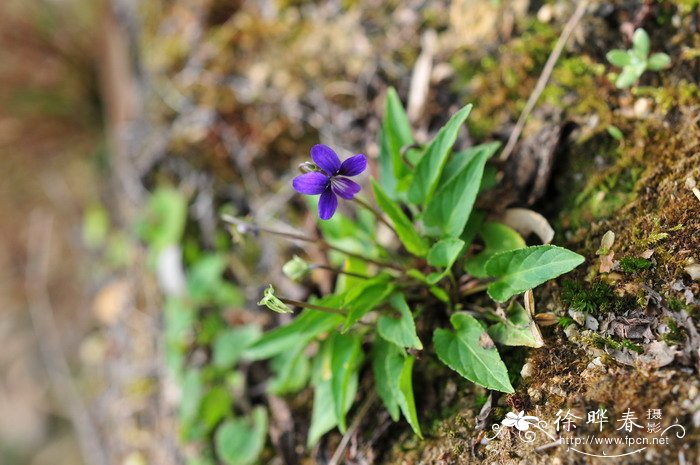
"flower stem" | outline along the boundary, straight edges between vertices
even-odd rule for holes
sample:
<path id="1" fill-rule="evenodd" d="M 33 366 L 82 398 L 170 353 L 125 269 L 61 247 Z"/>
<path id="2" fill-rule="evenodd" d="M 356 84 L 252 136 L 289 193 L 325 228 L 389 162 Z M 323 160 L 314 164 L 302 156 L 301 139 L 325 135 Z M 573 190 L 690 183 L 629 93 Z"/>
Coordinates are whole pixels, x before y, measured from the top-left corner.
<path id="1" fill-rule="evenodd" d="M 485 291 L 488 287 L 490 283 L 484 283 L 473 287 L 467 287 L 464 285 L 459 289 L 461 297 L 462 296 L 463 297 L 479 293 Z"/>
<path id="2" fill-rule="evenodd" d="M 395 229 L 384 217 L 379 211 L 363 200 L 358 197 L 354 197 L 353 200 L 362 206 L 367 209 L 372 213 L 373 213 L 376 218 L 385 225 L 398 237 L 398 234 Z"/>
<path id="3" fill-rule="evenodd" d="M 343 254 L 381 267 L 388 268 L 403 272 L 403 268 L 394 264 L 377 260 L 363 255 L 348 251 L 344 249 L 331 244 L 326 241 L 322 238 L 313 238 L 299 234 L 277 230 L 260 226 L 254 223 L 242 220 L 233 216 L 224 214 L 221 218 L 226 222 L 236 226 L 241 233 L 251 232 L 256 233 L 261 232 L 275 235 L 293 240 L 316 243 L 323 249 L 336 251 Z"/>
<path id="4" fill-rule="evenodd" d="M 343 316 L 347 316 L 347 312 L 341 309 L 337 309 L 335 308 L 322 306 L 309 303 L 286 298 L 279 297 L 279 300 L 288 305 L 297 307 L 308 308 L 310 309 Z"/>
<path id="5" fill-rule="evenodd" d="M 370 279 L 373 277 L 358 273 L 347 271 L 329 266 L 325 265 L 317 264 L 312 264 L 311 267 L 314 268 L 326 270 L 339 274 L 343 274 L 352 277 L 363 279 Z"/>

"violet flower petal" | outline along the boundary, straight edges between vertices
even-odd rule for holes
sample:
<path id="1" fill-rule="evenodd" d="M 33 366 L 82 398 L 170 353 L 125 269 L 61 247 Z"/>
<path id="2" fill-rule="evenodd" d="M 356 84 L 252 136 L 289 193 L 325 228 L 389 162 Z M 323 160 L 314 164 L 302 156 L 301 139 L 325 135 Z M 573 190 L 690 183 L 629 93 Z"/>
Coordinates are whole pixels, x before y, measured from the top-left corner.
<path id="1" fill-rule="evenodd" d="M 355 182 L 349 179 L 344 177 L 337 176 L 332 178 L 331 179 L 331 188 L 334 193 L 346 200 L 350 200 L 361 190 L 361 186 Z"/>
<path id="2" fill-rule="evenodd" d="M 295 177 L 292 183 L 294 189 L 301 194 L 312 195 L 317 195 L 323 193 L 327 188 L 330 180 L 325 174 L 318 172 L 311 172 Z"/>
<path id="3" fill-rule="evenodd" d="M 367 160 L 365 155 L 361 154 L 357 154 L 343 161 L 337 174 L 345 176 L 355 176 L 365 171 L 367 164 Z"/>
<path id="4" fill-rule="evenodd" d="M 332 217 L 336 210 L 338 205 L 338 201 L 336 196 L 333 192 L 332 189 L 328 188 L 321 194 L 320 199 L 318 205 L 318 211 L 320 219 L 324 220 L 328 220 Z"/>
<path id="5" fill-rule="evenodd" d="M 316 165 L 318 166 L 330 176 L 336 174 L 341 167 L 341 163 L 336 153 L 328 146 L 321 144 L 316 144 L 311 149 L 311 156 Z"/>

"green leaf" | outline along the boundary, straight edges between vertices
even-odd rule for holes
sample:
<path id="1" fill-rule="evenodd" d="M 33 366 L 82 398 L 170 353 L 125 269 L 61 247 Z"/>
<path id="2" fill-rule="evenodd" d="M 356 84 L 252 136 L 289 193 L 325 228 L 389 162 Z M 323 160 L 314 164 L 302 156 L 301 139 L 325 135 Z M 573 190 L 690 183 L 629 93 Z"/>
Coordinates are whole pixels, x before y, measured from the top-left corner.
<path id="1" fill-rule="evenodd" d="M 658 71 L 669 67 L 671 63 L 671 59 L 667 54 L 663 53 L 655 53 L 650 56 L 647 62 L 647 68 L 652 71 Z"/>
<path id="2" fill-rule="evenodd" d="M 417 415 L 413 390 L 412 375 L 412 371 L 415 360 L 415 356 L 410 356 L 405 359 L 399 378 L 399 405 L 404 416 L 415 433 L 419 438 L 423 439 L 423 437 Z"/>
<path id="3" fill-rule="evenodd" d="M 238 418 L 226 421 L 217 430 L 215 437 L 215 449 L 219 458 L 228 465 L 249 465 L 255 463 L 265 444 L 268 423 L 266 410 L 259 406 L 254 408 L 251 419 Z"/>
<path id="4" fill-rule="evenodd" d="M 305 387 L 308 381 L 310 372 L 310 363 L 309 358 L 305 353 L 306 345 L 301 345 L 292 350 L 283 352 L 277 355 L 271 360 L 270 365 L 276 375 L 269 381 L 268 388 L 269 392 L 279 395 L 291 394 L 297 392 Z"/>
<path id="5" fill-rule="evenodd" d="M 415 168 L 413 181 L 409 189 L 408 197 L 410 201 L 416 205 L 423 205 L 431 198 L 436 188 L 452 147 L 456 140 L 459 130 L 466 120 L 472 108 L 471 104 L 464 107 L 454 114 L 429 145 L 424 156 L 420 160 Z"/>
<path id="6" fill-rule="evenodd" d="M 519 302 L 513 301 L 506 312 L 507 320 L 493 325 L 489 328 L 488 332 L 494 341 L 507 346 L 524 346 L 536 348 L 542 347 L 544 343 L 541 337 L 539 330 L 530 317 L 526 309 Z"/>
<path id="7" fill-rule="evenodd" d="M 187 201 L 178 190 L 173 188 L 160 188 L 153 193 L 149 200 L 145 215 L 137 226 L 139 235 L 147 242 L 152 250 L 157 254 L 168 246 L 180 243 L 184 230 L 187 217 Z"/>
<path id="8" fill-rule="evenodd" d="M 374 341 L 373 362 L 373 369 L 378 394 L 394 421 L 398 421 L 400 410 L 416 434 L 423 438 L 417 416 L 412 384 L 412 369 L 415 358 L 411 356 L 407 357 L 402 348 L 378 336 Z"/>
<path id="9" fill-rule="evenodd" d="M 371 279 L 366 280 L 361 284 L 349 290 L 346 294 L 343 307 L 348 312 L 343 331 L 347 331 L 349 328 L 377 306 L 384 302 L 394 290 L 394 286 L 389 281 L 391 276 L 384 274 Z"/>
<path id="10" fill-rule="evenodd" d="M 380 147 L 379 162 L 381 175 L 380 180 L 382 186 L 390 197 L 394 199 L 399 181 L 410 173 L 408 167 L 404 162 L 401 155 L 402 148 L 414 144 L 410 123 L 398 95 L 394 88 L 389 88 L 386 98 L 385 108 L 380 135 Z"/>
<path id="11" fill-rule="evenodd" d="M 418 437 L 423 438 L 416 410 L 412 384 L 412 370 L 415 359 L 413 356 L 405 356 L 401 350 L 397 351 L 392 351 L 385 361 L 385 367 L 389 381 L 389 385 L 393 396 L 400 408 L 402 413 Z"/>
<path id="12" fill-rule="evenodd" d="M 422 350 L 423 346 L 416 333 L 415 323 L 410 309 L 402 293 L 396 293 L 391 296 L 390 301 L 391 306 L 400 313 L 400 318 L 395 318 L 385 315 L 380 316 L 377 323 L 377 329 L 380 335 L 383 338 L 401 347 L 408 347 Z"/>
<path id="13" fill-rule="evenodd" d="M 315 387 L 311 421 L 308 434 L 307 445 L 310 448 L 314 446 L 323 435 L 332 429 L 338 424 L 335 412 L 331 383 L 330 379 L 318 383 Z M 349 383 L 347 401 L 345 412 L 349 411 L 357 391 L 358 381 L 358 377 L 352 377 Z"/>
<path id="14" fill-rule="evenodd" d="M 610 51 L 606 55 L 606 59 L 612 64 L 619 67 L 623 67 L 629 65 L 631 62 L 631 58 L 627 51 L 619 49 L 615 49 Z"/>
<path id="15" fill-rule="evenodd" d="M 439 185 L 444 186 L 460 175 L 464 168 L 478 156 L 479 156 L 485 152 L 492 154 L 489 157 L 493 155 L 500 146 L 501 142 L 492 142 L 471 147 L 456 153 L 450 158 L 445 167 L 441 176 Z"/>
<path id="16" fill-rule="evenodd" d="M 331 384 L 334 408 L 340 431 L 344 433 L 346 430 L 346 406 L 349 401 L 352 405 L 352 401 L 347 399 L 351 396 L 350 388 L 351 379 L 357 377 L 359 368 L 363 354 L 361 346 L 362 338 L 358 335 L 334 333 L 331 337 L 330 341 L 331 347 Z"/>
<path id="17" fill-rule="evenodd" d="M 194 421 L 199 411 L 200 405 L 204 390 L 201 373 L 199 369 L 188 369 L 183 378 L 181 401 L 179 407 L 179 411 L 180 421 L 185 425 L 190 424 Z"/>
<path id="18" fill-rule="evenodd" d="M 479 233 L 483 240 L 485 245 L 484 250 L 479 254 L 468 259 L 465 264 L 465 270 L 471 275 L 477 278 L 484 278 L 488 276 L 485 267 L 486 262 L 495 254 L 500 252 L 527 247 L 526 243 L 517 231 L 503 224 L 494 222 L 484 223 Z"/>
<path id="19" fill-rule="evenodd" d="M 229 329 L 218 333 L 213 342 L 212 350 L 213 354 L 213 363 L 216 367 L 223 368 L 229 368 L 234 366 L 242 355 L 244 350 L 260 338 L 260 330 L 258 326 L 254 325 L 247 325 L 245 326 Z"/>
<path id="20" fill-rule="evenodd" d="M 513 394 L 514 390 L 510 382 L 507 370 L 493 342 L 479 322 L 470 315 L 462 313 L 455 313 L 450 320 L 455 330 L 440 329 L 434 330 L 433 343 L 439 359 L 449 367 L 467 379 L 486 388 Z"/>
<path id="21" fill-rule="evenodd" d="M 305 345 L 312 339 L 334 328 L 343 322 L 343 316 L 306 309 L 290 323 L 267 332 L 251 346 L 245 350 L 243 356 L 250 360 L 262 360 L 292 349 L 300 345 Z M 331 300 L 323 300 L 324 305 L 333 306 Z"/>
<path id="22" fill-rule="evenodd" d="M 439 241 L 433 245 L 428 254 L 427 257 L 428 264 L 435 267 L 440 267 L 449 269 L 457 259 L 465 244 L 463 240 L 452 238 L 447 238 Z"/>
<path id="23" fill-rule="evenodd" d="M 438 191 L 435 196 L 428 204 L 423 217 L 424 224 L 438 235 L 453 237 L 460 237 L 468 220 L 478 193 L 486 162 L 495 152 L 497 145 L 490 143 L 490 148 L 479 151 L 462 170 Z"/>
<path id="24" fill-rule="evenodd" d="M 443 271 L 431 273 L 427 278 L 428 284 L 435 284 L 444 278 L 451 270 L 453 264 L 462 253 L 465 247 L 465 243 L 461 239 L 447 238 L 435 243 L 428 254 L 427 261 L 431 266 L 440 267 L 444 267 Z"/>
<path id="25" fill-rule="evenodd" d="M 551 245 L 542 245 L 498 253 L 491 257 L 487 262 L 485 267 L 488 275 L 497 278 L 488 288 L 489 295 L 498 302 L 503 302 L 515 295 L 534 288 L 543 283 L 559 276 L 572 270 L 585 261 L 584 257 L 567 249 Z"/>
<path id="26" fill-rule="evenodd" d="M 650 48 L 650 39 L 647 33 L 644 29 L 640 28 L 634 32 L 632 43 L 634 51 L 641 57 L 647 58 Z"/>
<path id="27" fill-rule="evenodd" d="M 232 399 L 228 391 L 223 387 L 219 386 L 214 386 L 202 399 L 200 416 L 208 433 L 219 422 L 228 415 L 231 409 Z"/>
<path id="28" fill-rule="evenodd" d="M 372 185 L 376 201 L 381 210 L 389 217 L 402 243 L 410 253 L 419 257 L 425 257 L 428 251 L 428 246 L 424 239 L 417 233 L 413 224 L 400 208 L 383 190 L 379 184 L 372 180 Z"/>
<path id="29" fill-rule="evenodd" d="M 607 131 L 611 137 L 612 137 L 616 140 L 620 141 L 624 139 L 624 135 L 621 130 L 617 127 L 613 125 L 611 125 L 607 127 Z"/>
<path id="30" fill-rule="evenodd" d="M 627 88 L 634 84 L 639 78 L 641 74 L 636 71 L 632 66 L 626 66 L 621 72 L 616 80 L 615 84 L 617 88 L 622 89 Z"/>
<path id="31" fill-rule="evenodd" d="M 395 356 L 400 353 L 400 347 L 387 341 L 384 338 L 377 336 L 374 341 L 372 355 L 372 365 L 375 382 L 375 386 L 378 395 L 387 409 L 394 423 L 399 420 L 399 405 L 392 386 L 395 381 L 390 377 L 387 368 L 388 359 Z"/>
<path id="32" fill-rule="evenodd" d="M 459 238 L 465 243 L 465 249 L 471 245 L 473 241 L 481 227 L 486 217 L 486 212 L 478 210 L 473 210 L 465 227 L 463 232 Z"/>

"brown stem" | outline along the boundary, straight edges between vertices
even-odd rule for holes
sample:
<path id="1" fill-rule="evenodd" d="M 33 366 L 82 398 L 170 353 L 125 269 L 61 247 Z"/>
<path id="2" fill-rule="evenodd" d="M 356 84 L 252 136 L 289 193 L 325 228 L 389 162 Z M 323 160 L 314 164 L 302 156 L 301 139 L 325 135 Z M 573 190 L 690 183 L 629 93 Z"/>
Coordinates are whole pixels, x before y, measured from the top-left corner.
<path id="1" fill-rule="evenodd" d="M 389 268 L 403 272 L 403 268 L 395 264 L 384 262 L 359 254 L 355 253 L 333 245 L 329 243 L 322 238 L 313 238 L 299 234 L 282 231 L 264 227 L 251 222 L 248 222 L 232 216 L 224 214 L 221 218 L 226 222 L 232 224 L 240 228 L 248 228 L 249 231 L 258 232 L 262 232 L 275 235 L 293 240 L 316 243 L 323 249 L 334 250 L 345 255 L 382 267 Z"/>
<path id="2" fill-rule="evenodd" d="M 338 274 L 342 274 L 353 277 L 363 279 L 370 279 L 373 277 L 358 273 L 347 271 L 329 266 L 325 265 L 318 264 L 314 264 L 310 267 L 314 268 L 327 270 Z"/>
<path id="3" fill-rule="evenodd" d="M 343 316 L 347 315 L 346 311 L 339 309 L 317 305 L 309 303 L 286 298 L 278 297 L 280 301 L 288 305 L 293 306 L 321 311 L 327 313 L 335 314 Z"/>
<path id="4" fill-rule="evenodd" d="M 470 288 L 466 288 L 463 285 L 460 289 L 460 295 L 463 297 L 479 293 L 485 291 L 488 287 L 490 283 L 484 283 Z"/>
<path id="5" fill-rule="evenodd" d="M 384 217 L 379 211 L 369 204 L 363 200 L 358 197 L 354 197 L 353 200 L 374 214 L 377 219 L 385 225 L 398 237 L 398 234 L 395 229 Z"/>

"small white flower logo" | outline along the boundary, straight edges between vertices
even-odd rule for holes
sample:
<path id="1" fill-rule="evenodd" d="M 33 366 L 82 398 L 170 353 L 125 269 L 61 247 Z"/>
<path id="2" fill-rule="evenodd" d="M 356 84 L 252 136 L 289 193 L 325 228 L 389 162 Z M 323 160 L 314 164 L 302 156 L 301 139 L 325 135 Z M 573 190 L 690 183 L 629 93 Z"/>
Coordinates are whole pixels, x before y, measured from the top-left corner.
<path id="1" fill-rule="evenodd" d="M 511 427 L 515 426 L 519 431 L 527 431 L 531 424 L 537 424 L 540 418 L 533 416 L 525 416 L 524 411 L 520 411 L 520 413 L 516 415 L 516 414 L 512 412 L 508 412 L 505 419 L 502 420 L 502 425 L 504 426 Z"/>

